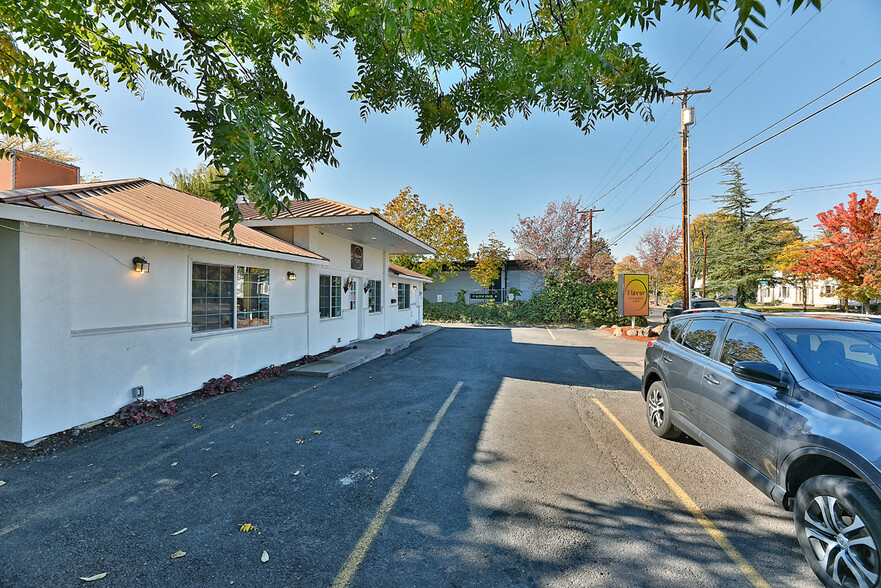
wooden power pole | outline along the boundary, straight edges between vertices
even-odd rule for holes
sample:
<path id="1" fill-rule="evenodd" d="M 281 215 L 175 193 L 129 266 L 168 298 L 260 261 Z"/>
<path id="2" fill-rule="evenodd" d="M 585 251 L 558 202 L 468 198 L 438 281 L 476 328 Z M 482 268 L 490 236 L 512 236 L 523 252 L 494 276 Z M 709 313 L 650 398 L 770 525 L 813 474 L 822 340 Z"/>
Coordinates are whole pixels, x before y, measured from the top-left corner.
<path id="1" fill-rule="evenodd" d="M 712 89 L 698 90 L 690 90 L 686 87 L 682 92 L 668 93 L 672 100 L 679 96 L 681 103 L 682 169 L 681 185 L 682 189 L 682 218 L 683 228 L 682 232 L 683 242 L 683 264 L 682 275 L 683 297 L 683 310 L 688 310 L 690 306 L 691 291 L 690 270 L 689 213 L 688 180 L 688 127 L 694 123 L 694 107 L 689 108 L 687 104 L 689 96 L 697 94 L 709 93 Z"/>
<path id="2" fill-rule="evenodd" d="M 581 214 L 589 214 L 589 260 L 588 271 L 590 275 L 592 275 L 593 255 L 593 214 L 604 211 L 604 209 L 600 209 L 590 208 L 592 209 L 581 211 L 577 211 Z"/>

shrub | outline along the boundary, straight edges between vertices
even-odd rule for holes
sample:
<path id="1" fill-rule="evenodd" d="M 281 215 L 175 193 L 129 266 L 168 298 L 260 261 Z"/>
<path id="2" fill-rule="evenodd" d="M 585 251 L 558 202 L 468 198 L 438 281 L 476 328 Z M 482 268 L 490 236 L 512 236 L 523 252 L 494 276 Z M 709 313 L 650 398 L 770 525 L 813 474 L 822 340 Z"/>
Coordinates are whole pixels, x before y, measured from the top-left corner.
<path id="1" fill-rule="evenodd" d="M 175 402 L 164 399 L 157 399 L 153 400 L 137 400 L 119 409 L 115 414 L 113 418 L 114 423 L 118 425 L 131 426 L 149 422 L 175 414 L 176 410 L 176 406 Z"/>
<path id="2" fill-rule="evenodd" d="M 462 303 L 463 305 L 466 301 L 465 299 L 466 293 L 467 293 L 465 289 L 459 289 L 457 292 L 457 303 Z"/>
<path id="3" fill-rule="evenodd" d="M 468 305 L 461 301 L 454 303 L 431 303 L 426 301 L 424 305 L 424 316 L 426 320 L 437 322 L 462 322 L 490 324 L 565 324 L 598 326 L 603 324 L 630 325 L 631 317 L 618 317 L 617 312 L 617 284 L 611 281 L 590 283 L 582 270 L 575 268 L 567 268 L 559 275 L 547 279 L 544 289 L 534 294 L 530 300 L 505 302 L 501 304 L 478 304 Z M 648 321 L 643 317 L 637 317 L 637 326 L 646 326 Z"/>
<path id="4" fill-rule="evenodd" d="M 279 366 L 275 366 L 273 363 L 268 366 L 263 368 L 258 372 L 257 377 L 259 379 L 270 379 L 282 377 L 286 375 L 285 369 Z"/>
<path id="5" fill-rule="evenodd" d="M 201 397 L 211 397 L 239 390 L 242 387 L 228 373 L 220 378 L 213 378 L 203 384 L 202 389 L 198 392 Z"/>

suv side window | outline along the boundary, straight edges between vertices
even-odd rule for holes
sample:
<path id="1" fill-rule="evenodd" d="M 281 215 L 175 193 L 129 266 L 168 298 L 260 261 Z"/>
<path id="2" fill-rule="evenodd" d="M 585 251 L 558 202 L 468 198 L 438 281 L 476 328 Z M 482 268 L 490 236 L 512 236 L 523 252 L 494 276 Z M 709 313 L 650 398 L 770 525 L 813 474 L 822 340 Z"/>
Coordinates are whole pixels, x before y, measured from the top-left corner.
<path id="1" fill-rule="evenodd" d="M 745 325 L 734 322 L 725 337 L 719 358 L 722 363 L 732 366 L 739 361 L 759 361 L 771 363 L 779 369 L 784 367 L 770 343 L 756 330 Z"/>
<path id="2" fill-rule="evenodd" d="M 671 340 L 681 344 L 681 338 L 687 324 L 687 321 L 679 321 L 673 323 L 670 327 L 670 331 L 669 333 Z"/>
<path id="3" fill-rule="evenodd" d="M 683 345 L 697 352 L 710 357 L 714 343 L 718 334 L 723 328 L 725 321 L 717 319 L 695 319 L 691 323 L 689 328 L 682 340 Z"/>

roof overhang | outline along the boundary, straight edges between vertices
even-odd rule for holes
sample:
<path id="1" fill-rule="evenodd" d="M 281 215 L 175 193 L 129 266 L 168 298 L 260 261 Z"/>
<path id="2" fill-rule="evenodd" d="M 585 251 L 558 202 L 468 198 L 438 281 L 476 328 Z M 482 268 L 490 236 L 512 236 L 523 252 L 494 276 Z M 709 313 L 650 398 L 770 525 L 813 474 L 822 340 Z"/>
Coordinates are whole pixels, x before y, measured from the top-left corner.
<path id="1" fill-rule="evenodd" d="M 299 255 L 187 235 L 138 226 L 125 224 L 114 221 L 97 219 L 12 204 L 0 203 L 0 218 L 41 225 L 80 230 L 95 233 L 151 240 L 241 254 L 310 264 L 327 265 L 330 261 L 323 257 L 317 259 Z"/>
<path id="2" fill-rule="evenodd" d="M 429 255 L 437 253 L 435 249 L 375 214 L 320 217 L 263 219 L 242 221 L 243 225 L 254 228 L 277 226 L 317 226 L 321 232 L 380 249 L 394 255 Z"/>
<path id="3" fill-rule="evenodd" d="M 397 271 L 390 267 L 388 273 L 390 276 L 397 277 L 429 284 L 433 283 L 435 281 L 433 279 L 422 276 L 418 276 L 407 273 Z"/>

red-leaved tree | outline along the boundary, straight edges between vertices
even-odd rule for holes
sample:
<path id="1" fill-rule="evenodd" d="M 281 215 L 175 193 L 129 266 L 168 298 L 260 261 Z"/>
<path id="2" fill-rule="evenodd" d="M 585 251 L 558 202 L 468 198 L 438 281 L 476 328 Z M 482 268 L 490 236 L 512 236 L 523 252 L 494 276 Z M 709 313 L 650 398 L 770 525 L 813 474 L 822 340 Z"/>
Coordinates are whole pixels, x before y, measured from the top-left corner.
<path id="1" fill-rule="evenodd" d="M 833 278 L 838 284 L 836 294 L 842 299 L 859 301 L 865 306 L 868 301 L 881 295 L 881 267 L 876 250 L 880 244 L 875 240 L 879 235 L 879 215 L 876 211 L 878 200 L 867 190 L 864 198 L 858 198 L 857 192 L 850 194 L 848 201 L 817 215 L 818 221 L 817 227 L 823 232 L 815 248 L 806 251 L 801 263 L 795 265 L 792 270 L 816 274 L 823 278 Z"/>
<path id="2" fill-rule="evenodd" d="M 671 227 L 655 227 L 642 234 L 637 245 L 637 251 L 642 262 L 643 269 L 649 276 L 650 283 L 654 293 L 655 305 L 659 304 L 659 292 L 661 288 L 662 269 L 669 260 L 677 255 L 681 247 L 682 230 L 680 226 L 675 225 Z"/>
<path id="3" fill-rule="evenodd" d="M 593 266 L 590 259 L 591 241 L 588 215 L 579 211 L 582 205 L 581 199 L 573 200 L 568 196 L 563 202 L 549 202 L 543 215 L 534 217 L 518 217 L 519 223 L 512 231 L 517 250 L 517 258 L 524 261 L 532 268 L 546 276 L 555 274 L 567 265 Z M 594 231 L 593 239 L 596 246 L 593 252 L 596 256 L 604 249 L 598 238 L 598 231 Z"/>

